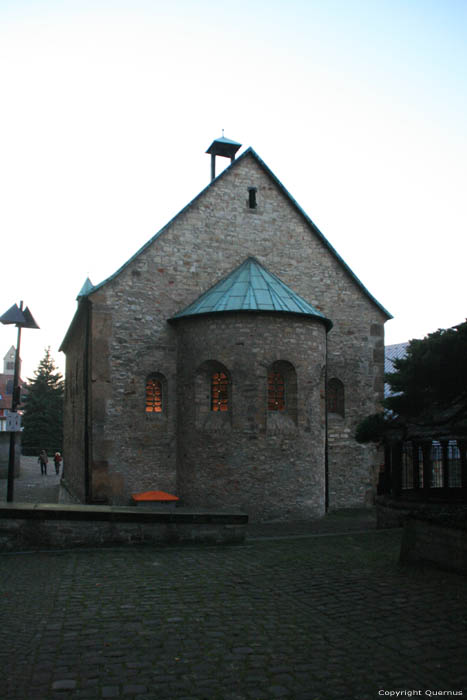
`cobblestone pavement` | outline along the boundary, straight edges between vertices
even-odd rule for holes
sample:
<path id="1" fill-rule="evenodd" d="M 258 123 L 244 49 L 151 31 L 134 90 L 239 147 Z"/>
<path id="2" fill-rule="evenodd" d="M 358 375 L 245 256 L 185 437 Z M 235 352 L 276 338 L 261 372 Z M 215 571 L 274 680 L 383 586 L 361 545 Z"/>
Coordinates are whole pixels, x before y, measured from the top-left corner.
<path id="1" fill-rule="evenodd" d="M 467 698 L 467 580 L 459 575 L 428 569 L 401 567 L 398 563 L 401 530 L 376 531 L 372 509 L 340 511 L 307 523 L 273 523 L 251 525 L 245 545 L 230 547 L 122 548 L 0 555 L 0 700 L 105 699 L 172 700 L 365 700 L 396 696 L 394 691 L 406 691 L 401 697 L 427 697 L 426 692 L 450 691 Z M 15 501 L 56 502 L 59 476 L 42 477 L 35 458 L 23 458 L 21 477 L 15 481 Z"/>
<path id="2" fill-rule="evenodd" d="M 1 624 L 0 629 L 0 698 L 19 700 L 128 698 L 160 700 L 364 700 L 385 697 L 382 693 L 399 690 L 412 691 L 462 691 L 467 697 L 467 584 L 463 576 L 435 571 L 400 567 L 397 562 L 401 532 L 394 530 L 351 534 L 251 541 L 242 546 L 222 547 L 130 548 L 0 555 Z"/>
<path id="3" fill-rule="evenodd" d="M 56 475 L 53 460 L 50 456 L 46 476 L 41 475 L 40 466 L 35 456 L 27 457 L 21 456 L 21 462 L 20 475 L 14 481 L 14 501 L 28 503 L 56 503 L 58 498 L 60 475 Z M 5 502 L 7 491 L 7 479 L 0 479 L 0 499 Z"/>

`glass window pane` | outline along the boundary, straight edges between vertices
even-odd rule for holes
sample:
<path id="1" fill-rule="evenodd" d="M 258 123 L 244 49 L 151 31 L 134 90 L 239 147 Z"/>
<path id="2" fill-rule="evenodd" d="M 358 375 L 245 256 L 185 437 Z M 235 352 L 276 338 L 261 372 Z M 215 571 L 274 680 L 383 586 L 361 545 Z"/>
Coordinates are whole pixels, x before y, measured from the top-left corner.
<path id="1" fill-rule="evenodd" d="M 273 411 L 285 410 L 285 384 L 284 377 L 278 372 L 269 372 L 268 377 L 268 410 Z"/>
<path id="2" fill-rule="evenodd" d="M 222 372 L 217 372 L 212 375 L 211 388 L 211 410 L 216 411 L 228 411 L 228 380 L 226 374 Z"/>
<path id="3" fill-rule="evenodd" d="M 153 379 L 149 379 L 146 384 L 146 412 L 154 412 L 158 413 L 162 412 L 162 389 L 161 382 L 157 380 Z"/>

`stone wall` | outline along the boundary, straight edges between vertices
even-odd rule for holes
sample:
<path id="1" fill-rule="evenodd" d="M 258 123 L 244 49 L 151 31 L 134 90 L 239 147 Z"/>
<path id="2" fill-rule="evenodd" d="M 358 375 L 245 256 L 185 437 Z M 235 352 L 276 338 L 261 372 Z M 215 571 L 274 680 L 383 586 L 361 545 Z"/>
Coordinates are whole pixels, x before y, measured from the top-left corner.
<path id="1" fill-rule="evenodd" d="M 63 447 L 64 467 L 63 478 L 66 482 L 69 490 L 81 503 L 86 501 L 85 474 L 86 390 L 87 374 L 87 344 L 86 339 L 88 319 L 86 301 L 82 301 L 74 319 L 72 341 L 66 347 L 66 375 L 64 405 L 64 440 Z"/>
<path id="2" fill-rule="evenodd" d="M 382 452 L 373 445 L 359 445 L 353 438 L 357 426 L 362 418 L 379 410 L 384 388 L 384 326 L 380 323 L 369 323 L 369 317 L 356 298 L 349 300 L 348 319 L 337 319 L 336 326 L 328 335 L 328 381 L 335 378 L 343 382 L 345 390 L 344 415 L 328 414 L 329 473 L 329 496 L 331 509 L 373 504 L 380 462 L 384 461 Z"/>
<path id="3" fill-rule="evenodd" d="M 435 522 L 409 517 L 406 522 L 403 534 L 400 557 L 402 563 L 419 564 L 428 564 L 467 575 L 467 529 L 455 529 L 451 527 L 441 526 Z"/>
<path id="4" fill-rule="evenodd" d="M 178 345 L 179 438 L 178 443 L 178 492 L 186 504 L 233 507 L 248 511 L 250 520 L 281 519 L 301 519 L 324 516 L 325 508 L 324 456 L 325 440 L 324 381 L 325 373 L 326 332 L 323 324 L 310 318 L 283 314 L 232 313 L 203 317 L 184 318 L 177 321 Z M 278 361 L 284 364 L 286 406 L 284 411 L 267 411 L 268 371 Z M 211 375 L 220 367 L 229 379 L 229 410 L 221 413 L 210 410 Z"/>
<path id="5" fill-rule="evenodd" d="M 180 508 L 170 512 L 152 511 L 143 509 L 101 506 L 5 504 L 0 509 L 0 551 L 24 551 L 42 549 L 64 549 L 87 546 L 91 547 L 123 545 L 156 544 L 160 545 L 194 543 L 221 544 L 240 544 L 245 538 L 248 516 L 242 513 L 196 512 Z"/>
<path id="6" fill-rule="evenodd" d="M 155 318 L 153 309 L 157 299 L 146 298 L 144 306 L 138 305 L 130 290 L 122 288 L 121 293 L 114 295 L 110 307 L 104 291 L 92 296 L 94 317 L 101 322 L 93 324 L 93 347 L 99 346 L 99 352 L 93 351 L 92 378 L 92 496 L 104 498 L 110 503 L 123 505 L 130 502 L 132 493 L 155 489 L 174 493 L 176 486 L 176 340 L 173 329 L 167 332 L 165 319 Z M 164 379 L 163 413 L 159 414 L 145 412 L 145 388 L 147 378 L 156 372 Z M 164 332 L 161 338 L 154 332 L 163 322 Z"/>
<path id="7" fill-rule="evenodd" d="M 404 503 L 391 502 L 379 496 L 376 500 L 377 529 L 399 528 L 403 527 L 411 511 L 411 507 L 410 504 Z"/>

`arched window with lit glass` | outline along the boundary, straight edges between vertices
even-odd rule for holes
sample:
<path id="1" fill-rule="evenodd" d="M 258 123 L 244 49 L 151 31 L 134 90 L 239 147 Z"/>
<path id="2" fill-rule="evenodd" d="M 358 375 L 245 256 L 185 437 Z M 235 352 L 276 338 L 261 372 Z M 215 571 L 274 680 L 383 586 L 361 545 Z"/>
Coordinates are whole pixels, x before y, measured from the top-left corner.
<path id="1" fill-rule="evenodd" d="M 229 382 L 226 373 L 219 371 L 213 373 L 211 377 L 211 410 L 216 412 L 221 411 L 228 411 L 229 407 Z"/>
<path id="2" fill-rule="evenodd" d="M 344 417 L 345 409 L 344 384 L 338 378 L 333 378 L 329 380 L 327 390 L 327 404 L 328 412 Z"/>
<path id="3" fill-rule="evenodd" d="M 285 410 L 285 380 L 282 372 L 270 370 L 268 373 L 268 411 L 281 411 Z"/>
<path id="4" fill-rule="evenodd" d="M 146 396 L 145 411 L 148 413 L 162 413 L 163 409 L 163 396 L 162 383 L 157 377 L 149 377 L 146 382 Z"/>

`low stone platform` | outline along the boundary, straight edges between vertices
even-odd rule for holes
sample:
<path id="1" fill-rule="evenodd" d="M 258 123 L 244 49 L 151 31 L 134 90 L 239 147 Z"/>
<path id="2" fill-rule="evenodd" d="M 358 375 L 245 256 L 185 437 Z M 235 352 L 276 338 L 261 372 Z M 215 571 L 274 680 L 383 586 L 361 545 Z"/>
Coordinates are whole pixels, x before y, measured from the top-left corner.
<path id="1" fill-rule="evenodd" d="M 179 544 L 188 543 L 237 544 L 244 541 L 248 522 L 248 515 L 239 512 L 199 511 L 183 508 L 160 510 L 148 510 L 132 507 L 50 504 L 26 504 L 11 503 L 0 506 L 0 551 L 26 551 L 42 549 L 67 549 L 75 547 L 88 547 L 139 544 Z"/>
<path id="2" fill-rule="evenodd" d="M 463 527 L 455 528 L 441 522 L 431 521 L 427 518 L 423 519 L 409 516 L 405 524 L 401 546 L 400 559 L 402 563 L 417 564 L 426 564 L 463 574 L 467 574 L 467 528 Z"/>
<path id="3" fill-rule="evenodd" d="M 467 516 L 467 502 L 453 502 L 437 500 L 430 501 L 425 500 L 421 497 L 417 499 L 402 498 L 398 499 L 387 496 L 379 496 L 376 500 L 376 520 L 378 529 L 384 528 L 403 527 L 409 517 L 418 517 L 425 520 L 450 521 L 456 521 L 459 526 L 461 520 L 465 520 Z"/>

